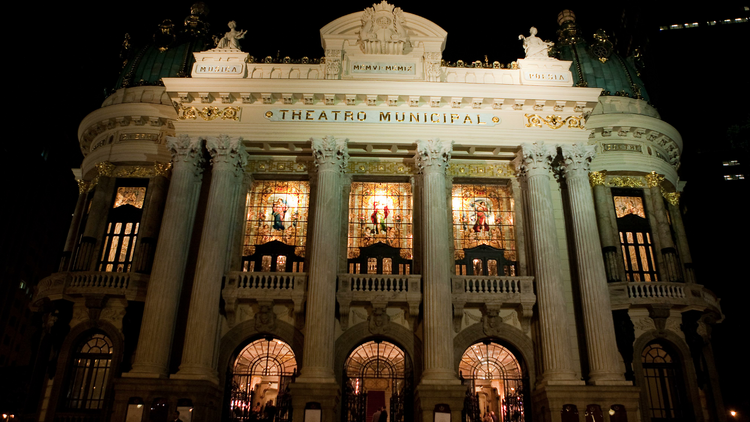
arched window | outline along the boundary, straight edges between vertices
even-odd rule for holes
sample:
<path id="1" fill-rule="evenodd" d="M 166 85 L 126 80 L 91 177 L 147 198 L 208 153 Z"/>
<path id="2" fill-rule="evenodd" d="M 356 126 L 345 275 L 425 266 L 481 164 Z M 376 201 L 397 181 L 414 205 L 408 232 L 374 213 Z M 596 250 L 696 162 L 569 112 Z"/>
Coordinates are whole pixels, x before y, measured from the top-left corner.
<path id="1" fill-rule="evenodd" d="M 146 186 L 121 186 L 117 188 L 112 211 L 110 211 L 106 228 L 101 256 L 99 261 L 98 270 L 109 272 L 130 272 L 135 250 L 146 192 Z"/>
<path id="2" fill-rule="evenodd" d="M 658 422 L 676 420 L 681 420 L 683 416 L 683 407 L 686 402 L 684 398 L 684 388 L 678 362 L 674 361 L 672 356 L 660 343 L 651 343 L 643 350 L 642 357 L 643 372 L 645 387 L 649 402 L 649 411 L 652 422 Z"/>
<path id="3" fill-rule="evenodd" d="M 650 231 L 650 226 L 647 218 L 642 195 L 639 191 L 631 190 L 613 191 L 613 196 L 617 219 L 617 223 L 624 261 L 626 277 L 628 281 L 658 281 L 658 274 L 656 268 L 656 262 L 654 254 L 654 241 Z"/>
<path id="4" fill-rule="evenodd" d="M 76 350 L 73 356 L 65 403 L 65 409 L 84 409 L 91 410 L 103 408 L 108 383 L 112 367 L 113 346 L 111 341 L 105 334 L 96 333 L 87 337 Z"/>

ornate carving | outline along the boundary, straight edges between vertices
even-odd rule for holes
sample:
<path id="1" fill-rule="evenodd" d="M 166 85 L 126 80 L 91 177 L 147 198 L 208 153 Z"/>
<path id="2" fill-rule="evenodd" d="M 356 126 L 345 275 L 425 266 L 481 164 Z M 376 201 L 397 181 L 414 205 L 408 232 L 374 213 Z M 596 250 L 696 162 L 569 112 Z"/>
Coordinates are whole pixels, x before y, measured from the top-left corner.
<path id="1" fill-rule="evenodd" d="M 348 164 L 348 171 L 353 174 L 367 174 L 390 175 L 410 175 L 414 174 L 414 166 L 408 163 L 398 162 L 370 161 L 354 161 L 350 160 Z"/>
<path id="2" fill-rule="evenodd" d="M 158 163 L 158 162 L 154 164 L 154 174 L 155 176 L 159 176 L 168 177 L 169 171 L 171 168 L 171 163 Z"/>
<path id="3" fill-rule="evenodd" d="M 589 180 L 592 187 L 599 186 L 599 185 L 604 186 L 605 184 L 606 175 L 606 171 L 594 171 L 596 172 L 591 172 L 589 175 Z"/>
<path id="4" fill-rule="evenodd" d="M 542 143 L 525 143 L 521 145 L 521 150 L 514 162 L 518 173 L 528 176 L 544 175 L 548 175 L 551 168 L 551 163 L 557 154 L 557 150 L 555 146 Z"/>
<path id="5" fill-rule="evenodd" d="M 663 196 L 671 205 L 675 206 L 679 205 L 680 198 L 681 194 L 678 192 L 663 192 Z"/>
<path id="6" fill-rule="evenodd" d="M 75 179 L 78 185 L 79 193 L 79 195 L 83 194 L 87 192 L 91 189 L 92 185 L 88 182 L 84 180 L 79 179 Z"/>
<path id="7" fill-rule="evenodd" d="M 192 166 L 196 175 L 202 174 L 203 168 L 203 156 L 201 148 L 201 141 L 197 138 L 192 138 L 187 135 L 181 135 L 178 137 L 168 137 L 166 145 L 172 156 L 172 162 L 175 167 L 181 164 Z"/>
<path id="8" fill-rule="evenodd" d="M 385 54 L 400 55 L 404 53 L 404 48 L 409 45 L 408 32 L 405 27 L 405 20 L 402 9 L 392 5 L 383 0 L 382 2 L 365 9 L 362 15 L 361 20 L 362 24 L 360 28 L 358 42 L 363 53 L 368 54 Z"/>
<path id="9" fill-rule="evenodd" d="M 368 329 L 370 333 L 375 335 L 384 334 L 388 331 L 388 326 L 390 322 L 390 317 L 387 313 L 385 308 L 377 307 L 373 308 L 367 319 L 368 323 Z"/>
<path id="10" fill-rule="evenodd" d="M 239 107 L 225 107 L 221 109 L 215 106 L 206 106 L 199 110 L 195 107 L 176 104 L 176 108 L 178 113 L 178 119 L 183 120 L 196 120 L 199 116 L 204 120 L 209 121 L 217 119 L 239 121 L 241 108 Z"/>
<path id="11" fill-rule="evenodd" d="M 552 129 L 558 129 L 564 126 L 564 125 L 572 129 L 585 129 L 583 116 L 569 116 L 564 118 L 561 116 L 551 115 L 544 117 L 537 114 L 524 114 L 527 120 L 526 127 L 537 127 L 542 128 L 544 124 Z"/>
<path id="12" fill-rule="evenodd" d="M 564 170 L 567 177 L 584 176 L 590 171 L 590 164 L 596 153 L 596 147 L 587 145 L 577 144 L 573 144 L 571 145 L 561 145 L 562 156 L 564 160 Z"/>
<path id="13" fill-rule="evenodd" d="M 236 176 L 244 174 L 244 168 L 247 164 L 248 156 L 244 146 L 242 138 L 232 138 L 227 135 L 219 135 L 218 137 L 206 139 L 206 147 L 211 157 L 212 166 L 215 168 L 219 167 L 233 171 Z"/>
<path id="14" fill-rule="evenodd" d="M 448 176 L 459 177 L 464 177 L 468 176 L 475 177 L 511 177 L 515 175 L 515 170 L 509 163 L 497 164 L 491 164 L 487 163 L 483 164 L 474 164 L 451 162 L 446 172 Z"/>
<path id="15" fill-rule="evenodd" d="M 646 178 L 648 188 L 649 187 L 655 187 L 659 186 L 664 179 L 665 178 L 664 176 L 659 174 L 654 171 L 651 172 L 651 173 L 645 176 Z"/>
<path id="16" fill-rule="evenodd" d="M 259 303 L 259 310 L 254 316 L 254 328 L 259 332 L 271 332 L 275 331 L 276 327 L 276 315 L 273 309 L 273 303 L 272 302 L 268 303 Z"/>
<path id="17" fill-rule="evenodd" d="M 432 82 L 439 82 L 441 74 L 441 61 L 442 57 L 440 52 L 427 52 L 424 54 L 425 70 L 425 80 Z M 436 106 L 435 101 L 431 100 L 432 106 L 435 107 L 439 107 L 439 96 L 437 100 L 438 104 Z"/>
<path id="18" fill-rule="evenodd" d="M 109 162 L 105 161 L 106 162 L 101 162 L 96 164 L 95 166 L 97 170 L 98 176 L 104 176 L 111 177 L 115 168 L 115 165 Z"/>
<path id="19" fill-rule="evenodd" d="M 308 173 L 308 163 L 298 162 L 291 160 L 276 160 L 272 159 L 264 160 L 257 160 L 249 159 L 247 168 L 249 172 L 256 173 Z"/>
<path id="20" fill-rule="evenodd" d="M 328 136 L 321 139 L 311 138 L 310 140 L 316 167 L 321 167 L 336 166 L 341 172 L 347 167 L 349 156 L 347 148 L 348 139 L 336 139 L 332 136 Z"/>
<path id="21" fill-rule="evenodd" d="M 429 168 L 433 171 L 444 171 L 451 158 L 453 141 L 447 141 L 436 139 L 430 140 L 421 140 L 417 141 L 417 151 L 414 158 L 419 172 L 426 172 Z"/>
<path id="22" fill-rule="evenodd" d="M 325 79 L 338 79 L 340 74 L 341 68 L 341 50 L 326 50 L 325 55 L 325 60 L 326 70 Z"/>
<path id="23" fill-rule="evenodd" d="M 482 318 L 482 328 L 485 335 L 490 336 L 500 336 L 500 327 L 503 322 L 503 319 L 500 315 L 500 310 L 498 309 L 484 308 Z"/>

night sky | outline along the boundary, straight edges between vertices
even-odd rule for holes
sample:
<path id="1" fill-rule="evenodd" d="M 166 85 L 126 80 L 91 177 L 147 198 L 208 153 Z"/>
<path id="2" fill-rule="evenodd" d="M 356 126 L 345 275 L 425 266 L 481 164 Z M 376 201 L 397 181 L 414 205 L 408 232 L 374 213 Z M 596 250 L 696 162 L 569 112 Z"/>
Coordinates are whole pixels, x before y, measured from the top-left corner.
<path id="1" fill-rule="evenodd" d="M 710 192 L 688 192 L 691 184 L 711 173 L 700 154 L 720 144 L 728 128 L 744 121 L 747 127 L 750 87 L 746 64 L 750 23 L 731 25 L 709 31 L 686 29 L 659 35 L 658 25 L 749 16 L 742 6 L 750 3 L 735 0 L 690 6 L 683 2 L 678 10 L 656 6 L 648 2 L 628 1 L 630 13 L 640 12 L 648 24 L 647 68 L 644 78 L 648 92 L 663 118 L 681 132 L 685 148 L 680 179 L 688 181 L 686 222 L 699 280 L 721 296 L 726 320 L 714 330 L 714 348 L 727 406 L 743 404 L 748 415 L 748 360 L 737 344 L 744 344 L 749 318 L 740 311 L 750 293 L 748 272 L 740 273 L 739 262 L 747 262 L 746 242 L 748 231 L 746 204 L 747 190 L 727 194 L 735 198 L 722 207 L 721 202 L 703 200 Z M 149 40 L 158 24 L 169 17 L 179 29 L 193 2 L 128 1 L 112 2 L 87 0 L 78 2 L 58 2 L 43 6 L 35 1 L 22 3 L 20 11 L 5 13 L 6 35 L 5 80 L 18 109 L 5 111 L 6 127 L 20 128 L 13 143 L 6 141 L 3 151 L 22 158 L 10 161 L 10 168 L 22 168 L 26 154 L 38 154 L 47 149 L 50 159 L 68 167 L 78 167 L 82 158 L 77 143 L 77 128 L 82 119 L 101 105 L 106 90 L 112 89 L 120 69 L 118 55 L 126 31 L 136 47 Z M 596 28 L 615 29 L 620 19 L 622 5 L 612 1 L 447 2 L 393 1 L 404 10 L 431 20 L 449 32 L 443 58 L 450 61 L 496 60 L 506 64 L 524 55 L 518 34 L 528 35 L 529 27 L 537 26 L 540 38 L 556 41 L 556 14 L 567 7 L 574 11 L 585 36 L 590 40 Z M 243 50 L 258 58 L 280 55 L 295 58 L 324 56 L 318 30 L 333 19 L 371 7 L 371 1 L 344 1 L 289 2 L 207 1 L 212 33 L 225 33 L 228 20 L 249 33 L 242 42 Z"/>

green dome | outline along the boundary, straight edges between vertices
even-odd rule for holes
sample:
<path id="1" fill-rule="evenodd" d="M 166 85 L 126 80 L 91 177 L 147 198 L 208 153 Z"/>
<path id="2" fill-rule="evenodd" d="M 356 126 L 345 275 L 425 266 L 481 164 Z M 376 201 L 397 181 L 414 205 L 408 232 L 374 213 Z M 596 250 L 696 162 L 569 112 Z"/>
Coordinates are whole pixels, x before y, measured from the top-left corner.
<path id="1" fill-rule="evenodd" d="M 625 96 L 649 101 L 649 97 L 635 67 L 633 57 L 625 59 L 614 52 L 614 47 L 603 30 L 597 31 L 592 42 L 588 43 L 581 35 L 580 31 L 575 22 L 575 16 L 571 10 L 565 10 L 558 15 L 558 21 L 560 28 L 558 32 L 559 37 L 555 47 L 556 55 L 559 59 L 573 62 L 571 69 L 576 86 L 598 87 L 603 89 L 602 95 L 610 95 Z"/>
<path id="2" fill-rule="evenodd" d="M 153 41 L 143 47 L 133 48 L 129 43 L 129 39 L 126 35 L 121 56 L 125 62 L 114 89 L 134 86 L 147 85 L 162 85 L 161 79 L 165 77 L 184 77 L 188 75 L 195 60 L 192 53 L 202 51 L 213 48 L 213 43 L 208 34 L 208 24 L 204 23 L 202 19 L 208 12 L 208 8 L 202 3 L 196 3 L 191 8 L 191 14 L 185 19 L 183 29 L 177 31 L 169 18 L 161 23 L 158 32 L 153 36 Z"/>

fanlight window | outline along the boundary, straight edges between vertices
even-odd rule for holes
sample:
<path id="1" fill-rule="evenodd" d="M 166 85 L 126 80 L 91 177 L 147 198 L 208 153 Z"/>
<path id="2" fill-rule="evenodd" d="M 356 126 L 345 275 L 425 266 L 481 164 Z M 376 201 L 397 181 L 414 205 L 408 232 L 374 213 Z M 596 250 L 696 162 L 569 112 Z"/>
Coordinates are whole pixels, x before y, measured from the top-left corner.
<path id="1" fill-rule="evenodd" d="M 657 343 L 652 343 L 645 348 L 642 353 L 643 373 L 649 400 L 649 407 L 652 421 L 675 420 L 680 420 L 682 416 L 682 407 L 684 402 L 684 389 L 681 384 L 681 379 L 678 365 L 663 346 Z"/>
<path id="2" fill-rule="evenodd" d="M 378 342 L 374 341 L 370 341 L 359 346 L 352 352 L 346 362 L 345 367 L 347 377 L 352 378 L 404 378 L 405 370 L 405 356 L 403 351 L 398 347 L 391 343 L 383 341 Z"/>
<path id="3" fill-rule="evenodd" d="M 487 343 L 478 343 L 473 345 L 466 350 L 459 365 L 459 369 L 464 378 L 488 380 L 507 378 L 521 378 L 523 374 L 519 363 L 513 354 L 506 348 L 493 342 Z"/>
<path id="4" fill-rule="evenodd" d="M 452 190 L 453 235 L 456 264 L 456 274 L 489 275 L 515 275 L 516 254 L 514 220 L 514 201 L 509 187 L 501 184 L 472 185 L 466 184 L 454 184 Z"/>
<path id="5" fill-rule="evenodd" d="M 104 334 L 98 333 L 92 335 L 85 340 L 77 350 L 73 357 L 66 403 L 66 409 L 101 409 L 104 403 L 106 390 L 111 371 L 113 348 L 111 340 Z"/>
<path id="6" fill-rule="evenodd" d="M 283 341 L 272 339 L 261 339 L 253 342 L 244 348 L 235 362 L 234 375 L 239 375 L 243 374 L 247 375 L 270 376 L 292 375 L 296 372 L 297 366 L 295 356 L 290 346 Z"/>

